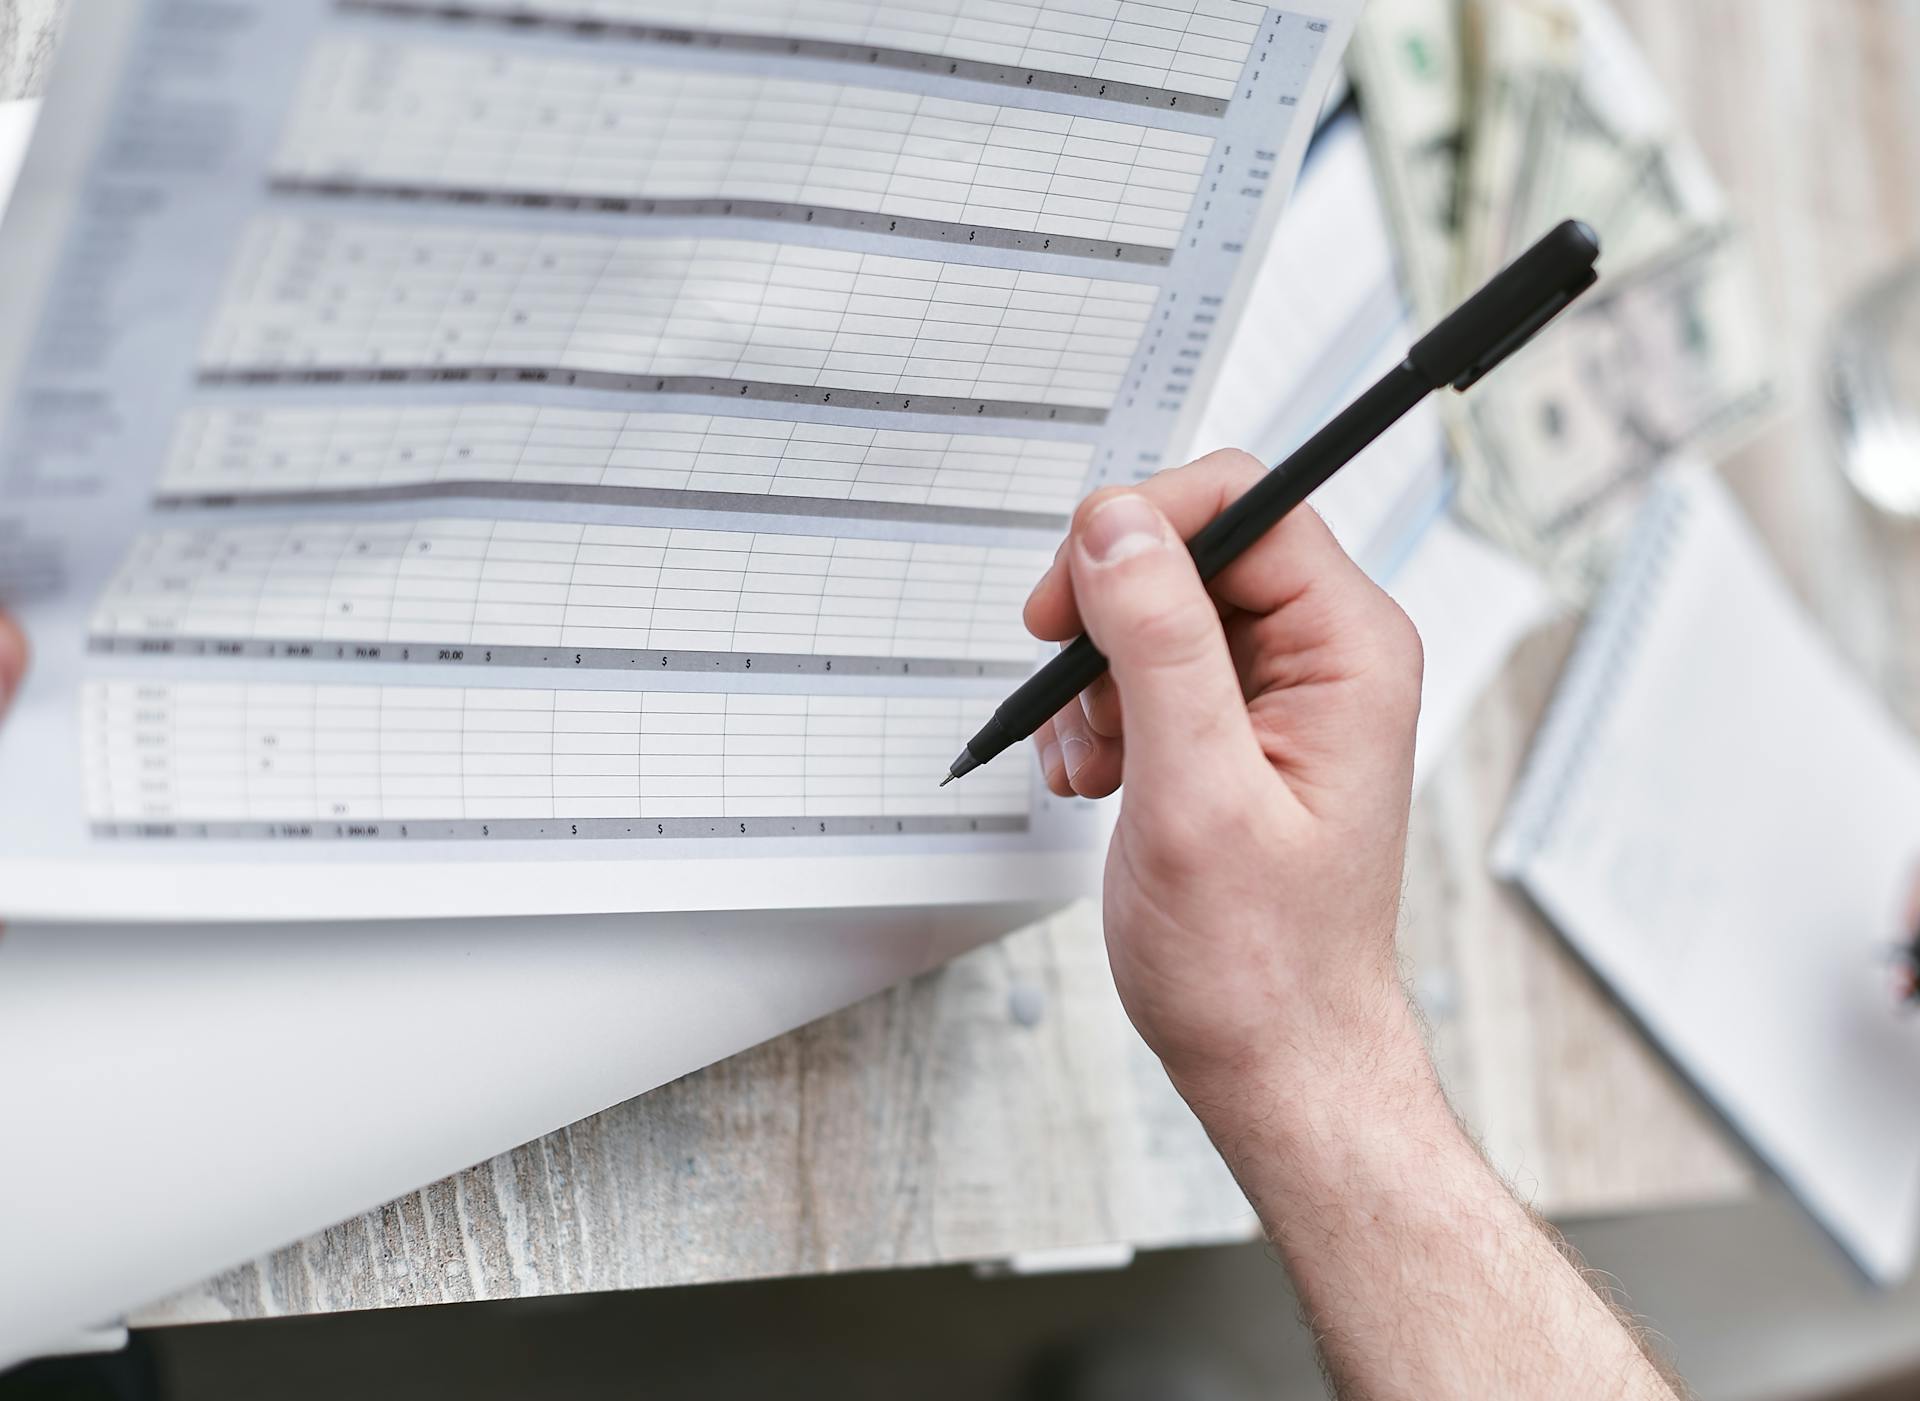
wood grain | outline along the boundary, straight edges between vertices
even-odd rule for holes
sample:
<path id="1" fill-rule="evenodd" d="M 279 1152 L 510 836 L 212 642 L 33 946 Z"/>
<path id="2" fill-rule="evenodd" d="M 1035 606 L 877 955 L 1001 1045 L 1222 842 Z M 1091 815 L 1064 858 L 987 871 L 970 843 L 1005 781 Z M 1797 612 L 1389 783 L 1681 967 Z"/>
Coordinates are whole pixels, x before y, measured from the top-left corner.
<path id="1" fill-rule="evenodd" d="M 620 1288 L 978 1259 L 1028 1249 L 1128 1239 L 1146 1244 L 1247 1238 L 1254 1226 L 1244 1203 L 1199 1130 L 1127 1025 L 1112 995 L 1094 922 L 1083 910 L 1021 933 L 857 1007 L 490 1161 L 141 1313 L 141 1322 L 181 1321 Z M 1016 987 L 1041 995 L 1038 1025 L 1022 1026 L 1009 1008 Z"/>
<path id="2" fill-rule="evenodd" d="M 824 1021 L 470 1169 L 142 1311 L 138 1323 L 217 1319 L 971 1260 L 1101 1240 L 1156 1245 L 1248 1237 L 1255 1224 L 1204 1138 L 1125 1023 L 1106 974 L 1095 911 L 1084 906 Z M 1725 467 L 1798 591 L 1910 724 L 1920 729 L 1920 539 L 1864 509 L 1838 476 L 1822 415 L 1819 356 L 1825 325 L 1851 291 L 1920 241 L 1920 11 L 1917 0 L 1693 0 L 1624 0 L 1622 8 L 1751 233 L 1786 399 L 1783 414 Z M 1749 1188 L 1752 1170 L 1538 919 L 1484 874 L 1487 840 L 1573 635 L 1561 622 L 1522 646 L 1417 804 L 1407 879 L 1404 949 L 1445 1080 L 1494 1160 L 1538 1207 L 1561 1217 L 1723 1197 Z M 42 82 L 58 0 L 0 0 L 0 94 L 31 92 Z M 1009 1012 L 1015 988 L 1040 991 L 1045 1015 L 1028 1027 Z"/>

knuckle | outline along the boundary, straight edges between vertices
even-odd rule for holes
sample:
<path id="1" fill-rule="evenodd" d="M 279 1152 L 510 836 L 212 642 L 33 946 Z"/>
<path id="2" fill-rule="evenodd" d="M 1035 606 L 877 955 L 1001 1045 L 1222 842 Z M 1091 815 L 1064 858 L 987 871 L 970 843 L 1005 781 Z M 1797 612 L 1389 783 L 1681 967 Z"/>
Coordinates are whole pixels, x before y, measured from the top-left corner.
<path id="1" fill-rule="evenodd" d="M 1375 670 L 1380 680 L 1382 699 L 1395 711 L 1417 711 L 1420 702 L 1424 670 L 1424 644 L 1415 625 L 1399 606 L 1383 595 L 1379 621 L 1374 631 Z"/>
<path id="2" fill-rule="evenodd" d="M 1082 702 L 1089 723 L 1096 733 L 1111 738 L 1119 738 L 1123 732 L 1123 717 L 1118 691 L 1110 673 L 1101 677 L 1082 695 Z"/>
<path id="3" fill-rule="evenodd" d="M 1210 609 L 1190 600 L 1166 598 L 1163 591 L 1142 591 L 1135 607 L 1121 623 L 1126 641 L 1137 654 L 1163 666 L 1183 665 L 1202 658 L 1219 626 L 1218 616 Z"/>

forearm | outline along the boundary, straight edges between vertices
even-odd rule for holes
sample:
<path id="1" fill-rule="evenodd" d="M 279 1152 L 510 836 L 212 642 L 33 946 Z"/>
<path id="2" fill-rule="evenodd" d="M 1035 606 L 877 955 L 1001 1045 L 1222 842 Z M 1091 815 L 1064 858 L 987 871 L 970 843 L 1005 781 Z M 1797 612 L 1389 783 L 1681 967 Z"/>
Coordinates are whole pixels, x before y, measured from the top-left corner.
<path id="1" fill-rule="evenodd" d="M 1241 1081 L 1229 1098 L 1195 1093 L 1196 1107 L 1283 1257 L 1338 1394 L 1347 1401 L 1382 1398 L 1600 1396 L 1672 1401 L 1675 1395 L 1632 1334 L 1495 1175 L 1460 1129 L 1435 1082 L 1408 1016 L 1405 1025 L 1339 1057 L 1318 1056 L 1310 1066 L 1287 1062 Z"/>

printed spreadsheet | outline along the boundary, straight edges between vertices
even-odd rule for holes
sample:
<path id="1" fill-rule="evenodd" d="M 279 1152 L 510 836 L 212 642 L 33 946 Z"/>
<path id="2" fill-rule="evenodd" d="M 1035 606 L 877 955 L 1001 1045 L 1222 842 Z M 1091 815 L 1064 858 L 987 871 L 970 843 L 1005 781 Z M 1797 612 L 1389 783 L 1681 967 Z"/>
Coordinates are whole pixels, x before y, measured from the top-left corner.
<path id="1" fill-rule="evenodd" d="M 1245 0 L 469 0 L 237 0 L 214 15 L 145 0 L 109 0 L 72 62 L 118 78 L 56 87 L 0 246 L 0 392 L 0 598 L 23 617 L 41 660 L 0 741 L 0 914 L 214 916 L 562 911 L 1004 899 L 1075 893 L 1104 827 L 1082 804 L 1052 798 L 1017 754 L 940 789 L 945 764 L 1038 657 L 1020 610 L 1079 497 L 1173 461 L 1292 180 L 1352 21 L 1352 0 L 1281 9 Z"/>

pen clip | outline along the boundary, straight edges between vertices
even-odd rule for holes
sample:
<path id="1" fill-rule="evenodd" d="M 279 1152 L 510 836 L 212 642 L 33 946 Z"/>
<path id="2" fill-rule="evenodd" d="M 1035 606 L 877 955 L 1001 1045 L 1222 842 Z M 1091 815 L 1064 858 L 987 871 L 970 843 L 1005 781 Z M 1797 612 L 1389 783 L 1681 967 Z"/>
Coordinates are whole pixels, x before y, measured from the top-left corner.
<path id="1" fill-rule="evenodd" d="M 1527 320 L 1491 348 L 1450 383 L 1454 391 L 1465 391 L 1523 346 L 1562 311 L 1597 281 L 1597 269 L 1588 268 L 1577 283 L 1559 291 Z"/>

